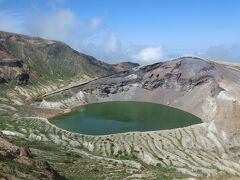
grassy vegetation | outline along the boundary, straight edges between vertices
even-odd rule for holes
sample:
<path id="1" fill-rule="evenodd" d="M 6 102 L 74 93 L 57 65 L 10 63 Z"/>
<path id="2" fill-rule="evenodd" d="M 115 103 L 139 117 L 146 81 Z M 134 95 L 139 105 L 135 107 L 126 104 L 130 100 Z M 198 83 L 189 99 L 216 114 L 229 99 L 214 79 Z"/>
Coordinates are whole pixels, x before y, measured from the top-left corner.
<path id="1" fill-rule="evenodd" d="M 6 48 L 12 51 L 15 56 L 23 60 L 27 65 L 31 67 L 31 69 L 46 77 L 50 80 L 62 79 L 64 80 L 72 78 L 77 75 L 83 75 L 83 74 L 91 76 L 100 76 L 108 74 L 110 70 L 111 72 L 110 66 L 104 63 L 101 63 L 92 57 L 79 53 L 75 51 L 65 44 L 60 42 L 56 42 L 48 45 L 47 41 L 38 39 L 38 43 L 32 43 L 25 41 L 23 43 L 19 43 L 16 41 L 6 41 Z M 27 37 L 23 37 L 24 40 Z"/>
<path id="2" fill-rule="evenodd" d="M 88 179 L 105 179 L 108 175 L 109 174 L 105 171 L 104 166 L 101 161 L 97 161 L 89 159 L 90 158 L 83 157 L 78 154 L 73 152 L 69 152 L 68 150 L 61 147 L 61 146 L 35 141 L 30 143 L 23 139 L 13 139 L 12 142 L 17 145 L 20 146 L 27 146 L 31 148 L 35 159 L 44 160 L 49 162 L 60 174 L 68 179 L 74 180 L 83 179 L 83 180 Z M 120 172 L 119 171 L 118 176 L 124 177 L 125 172 Z M 34 153 L 34 149 L 38 150 Z"/>
<path id="3" fill-rule="evenodd" d="M 20 176 L 22 175 L 18 172 L 20 172 L 24 174 L 26 174 L 36 178 L 37 179 L 41 179 L 42 175 L 37 168 L 35 168 L 32 166 L 26 165 L 13 160 L 6 157 L 4 157 L 0 155 L 0 162 L 3 164 L 7 165 L 12 168 L 11 169 L 10 172 L 7 172 L 0 170 L 0 177 L 3 176 L 5 176 L 7 174 L 15 177 L 24 178 L 25 180 L 24 176 Z"/>
<path id="4" fill-rule="evenodd" d="M 108 177 L 115 177 L 115 179 L 122 179 L 125 177 L 130 176 L 135 173 L 123 164 L 119 164 L 115 161 L 111 161 L 92 159 L 74 152 L 73 152 L 67 147 L 48 142 L 38 141 L 31 141 L 28 139 L 17 137 L 11 137 L 11 142 L 19 146 L 25 146 L 30 147 L 35 159 L 47 161 L 56 170 L 63 176 L 69 179 L 104 179 Z M 9 117 L 0 117 L 0 129 L 23 133 L 23 129 L 28 130 L 35 131 L 41 134 L 43 133 L 48 138 L 49 134 L 56 133 L 54 128 L 50 128 L 44 123 L 38 122 L 31 119 L 22 119 L 16 120 Z M 174 169 L 161 167 L 151 166 L 143 163 L 136 159 L 134 154 L 129 157 L 123 155 L 118 157 L 113 157 L 113 159 L 127 159 L 136 161 L 141 163 L 144 167 L 140 170 L 135 170 L 137 175 L 138 173 L 146 175 L 146 179 L 162 179 L 160 178 L 167 179 L 184 178 L 188 176 L 178 172 Z M 27 134 L 29 135 L 29 131 Z"/>

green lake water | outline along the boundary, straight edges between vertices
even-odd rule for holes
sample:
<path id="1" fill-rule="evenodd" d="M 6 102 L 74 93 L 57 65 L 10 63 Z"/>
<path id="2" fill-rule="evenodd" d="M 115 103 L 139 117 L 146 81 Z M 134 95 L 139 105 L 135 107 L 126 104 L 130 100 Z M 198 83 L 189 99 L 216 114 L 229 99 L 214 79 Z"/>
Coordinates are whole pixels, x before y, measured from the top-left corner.
<path id="1" fill-rule="evenodd" d="M 105 102 L 103 103 L 91 104 L 79 107 L 75 112 L 61 116 L 49 122 L 61 128 L 69 131 L 83 134 L 94 135 L 102 135 L 111 134 L 134 131 L 149 131 L 171 129 L 189 126 L 190 125 L 201 123 L 201 119 L 191 114 L 171 107 L 158 104 L 142 102 Z"/>

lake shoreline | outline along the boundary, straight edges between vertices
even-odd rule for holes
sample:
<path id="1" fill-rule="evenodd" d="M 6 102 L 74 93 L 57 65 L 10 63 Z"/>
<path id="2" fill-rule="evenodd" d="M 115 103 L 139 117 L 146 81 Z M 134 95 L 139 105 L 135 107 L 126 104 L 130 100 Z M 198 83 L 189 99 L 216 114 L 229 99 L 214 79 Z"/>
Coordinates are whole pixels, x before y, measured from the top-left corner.
<path id="1" fill-rule="evenodd" d="M 155 103 L 144 102 L 122 101 L 115 101 L 111 102 L 95 103 L 84 104 L 77 107 L 73 108 L 66 109 L 61 112 L 48 117 L 48 121 L 56 120 L 53 124 L 58 124 L 60 128 L 65 129 L 64 126 L 68 127 L 72 127 L 73 131 L 81 134 L 96 135 L 114 134 L 119 133 L 137 131 L 152 131 L 170 129 L 180 128 L 188 126 L 194 124 L 202 123 L 201 119 L 194 115 L 190 113 L 168 106 Z M 63 115 L 73 113 L 74 114 L 68 115 L 58 119 L 58 117 Z M 66 129 L 70 132 L 72 130 Z M 78 116 L 79 113 L 82 116 Z M 77 131 L 75 130 L 79 127 Z M 177 116 L 174 114 L 178 114 Z"/>
<path id="2" fill-rule="evenodd" d="M 56 113 L 51 115 L 47 116 L 48 121 L 54 121 L 56 118 L 64 115 L 67 114 L 74 112 L 78 109 L 76 108 L 70 108 L 63 110 L 63 112 Z"/>

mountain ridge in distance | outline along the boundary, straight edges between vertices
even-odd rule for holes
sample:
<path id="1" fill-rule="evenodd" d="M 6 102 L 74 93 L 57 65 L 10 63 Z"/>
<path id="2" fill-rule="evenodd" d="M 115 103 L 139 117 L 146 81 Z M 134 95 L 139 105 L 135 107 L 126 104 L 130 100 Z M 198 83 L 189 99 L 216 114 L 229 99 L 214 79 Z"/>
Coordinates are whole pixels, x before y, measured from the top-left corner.
<path id="1" fill-rule="evenodd" d="M 44 77 L 48 79 L 69 79 L 78 76 L 78 77 L 86 75 L 92 78 L 96 78 L 109 75 L 119 71 L 126 70 L 133 67 L 138 66 L 138 64 L 128 62 L 112 65 L 96 59 L 93 57 L 79 52 L 73 49 L 65 43 L 58 41 L 52 40 L 48 40 L 37 37 L 33 37 L 19 34 L 11 33 L 0 31 L 0 61 L 10 61 L 16 59 L 23 60 L 23 62 L 26 66 L 30 67 L 34 75 L 32 78 L 39 80 L 41 79 L 40 76 Z M 21 72 L 13 72 L 16 76 Z"/>

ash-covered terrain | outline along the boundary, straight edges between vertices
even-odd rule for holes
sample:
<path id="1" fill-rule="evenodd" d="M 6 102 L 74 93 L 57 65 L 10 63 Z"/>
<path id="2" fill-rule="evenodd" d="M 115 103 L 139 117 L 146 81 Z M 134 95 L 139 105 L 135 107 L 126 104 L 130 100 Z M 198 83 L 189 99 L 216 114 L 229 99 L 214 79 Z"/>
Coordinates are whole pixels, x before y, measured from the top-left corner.
<path id="1" fill-rule="evenodd" d="M 0 113 L 1 117 L 0 126 L 1 137 L 5 138 L 19 146 L 27 146 L 35 158 L 48 162 L 49 166 L 60 176 L 67 179 L 120 179 L 203 178 L 215 179 L 240 178 L 239 122 L 240 98 L 240 66 L 236 64 L 231 64 L 212 61 L 196 57 L 181 57 L 173 60 L 150 65 L 140 66 L 131 63 L 125 66 L 105 64 L 94 59 L 90 61 L 79 58 L 74 59 L 77 53 L 69 49 L 69 47 L 58 42 L 15 35 L 21 39 L 19 46 L 19 40 L 11 42 L 23 52 L 28 52 L 20 55 L 4 41 L 6 49 L 17 58 L 22 59 L 30 69 L 30 80 L 25 86 L 13 81 L 0 84 L 1 91 L 0 104 Z M 201 118 L 203 123 L 187 127 L 170 130 L 143 132 L 132 132 L 100 136 L 92 136 L 73 133 L 57 128 L 47 120 L 53 117 L 69 112 L 81 105 L 108 101 L 137 101 L 152 102 L 171 106 L 191 113 Z M 72 76 L 58 76 L 58 71 L 65 72 L 64 66 L 68 65 L 70 63 L 66 73 L 71 69 L 70 65 L 79 62 L 79 67 L 74 70 Z M 45 65 L 41 71 L 34 65 L 35 61 L 42 64 L 44 59 Z M 53 68 L 52 61 L 63 62 L 55 71 Z M 85 62 L 89 62 L 88 71 L 82 71 Z M 10 177 L 4 171 L 0 169 L 0 174 L 6 178 Z M 7 166 L 12 166 L 11 161 L 3 162 Z M 20 169 L 26 178 L 30 179 L 26 172 Z M 12 36 L 12 34 L 4 33 L 4 37 Z M 61 60 L 57 61 L 61 53 Z M 39 76 L 31 77 L 35 73 Z M 69 54 L 65 55 L 66 48 Z M 42 55 L 35 56 L 38 52 Z M 27 41 L 27 45 L 21 41 Z M 15 177 L 21 177 L 18 173 Z"/>

